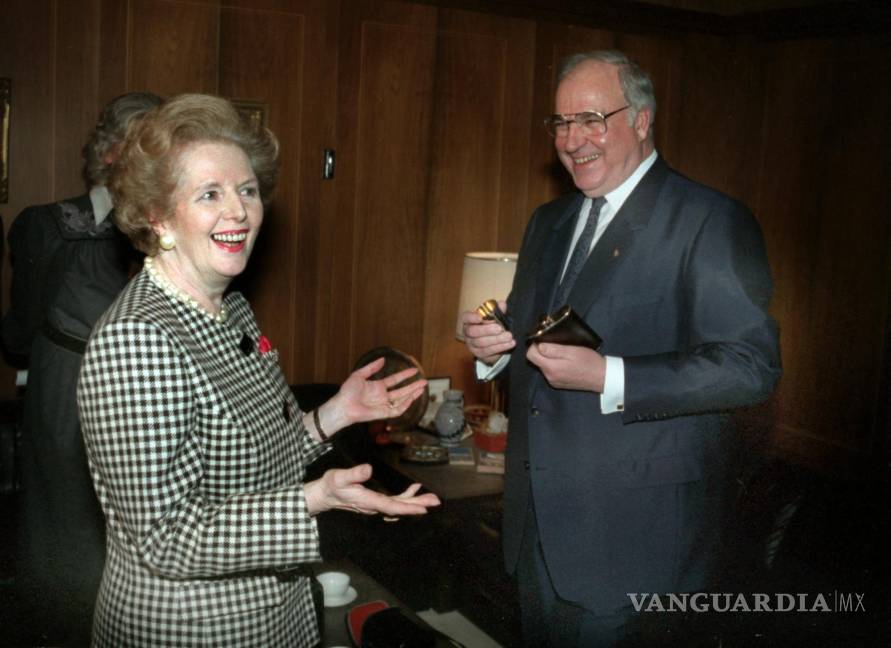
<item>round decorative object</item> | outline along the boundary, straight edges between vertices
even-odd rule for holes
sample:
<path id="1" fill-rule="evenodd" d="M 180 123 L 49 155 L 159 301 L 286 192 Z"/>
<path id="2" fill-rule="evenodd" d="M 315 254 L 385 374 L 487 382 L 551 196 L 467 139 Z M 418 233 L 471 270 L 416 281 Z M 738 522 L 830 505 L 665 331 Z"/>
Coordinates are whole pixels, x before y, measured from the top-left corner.
<path id="1" fill-rule="evenodd" d="M 439 408 L 435 417 L 435 427 L 443 446 L 455 446 L 459 445 L 465 425 L 463 394 L 462 390 L 447 390 L 444 395 L 444 401 Z"/>
<path id="2" fill-rule="evenodd" d="M 419 362 L 412 356 L 395 348 L 383 346 L 373 349 L 362 356 L 355 364 L 354 370 L 367 365 L 381 357 L 385 359 L 384 367 L 373 375 L 372 379 L 377 380 L 409 368 L 415 368 L 419 371 L 413 376 L 397 385 L 398 388 L 424 378 L 423 370 Z M 386 427 L 388 431 L 412 429 L 417 426 L 427 408 L 429 397 L 429 391 L 425 388 L 421 395 L 400 415 L 386 420 Z"/>

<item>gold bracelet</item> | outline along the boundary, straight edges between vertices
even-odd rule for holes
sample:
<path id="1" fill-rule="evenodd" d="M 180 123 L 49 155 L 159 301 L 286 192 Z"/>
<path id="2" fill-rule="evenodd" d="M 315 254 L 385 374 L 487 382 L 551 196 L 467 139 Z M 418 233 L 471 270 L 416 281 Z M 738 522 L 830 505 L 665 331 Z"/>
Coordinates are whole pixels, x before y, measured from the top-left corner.
<path id="1" fill-rule="evenodd" d="M 317 431 L 319 435 L 322 442 L 326 443 L 330 441 L 329 435 L 326 435 L 322 428 L 320 423 L 319 408 L 316 408 L 313 412 L 313 420 Z"/>

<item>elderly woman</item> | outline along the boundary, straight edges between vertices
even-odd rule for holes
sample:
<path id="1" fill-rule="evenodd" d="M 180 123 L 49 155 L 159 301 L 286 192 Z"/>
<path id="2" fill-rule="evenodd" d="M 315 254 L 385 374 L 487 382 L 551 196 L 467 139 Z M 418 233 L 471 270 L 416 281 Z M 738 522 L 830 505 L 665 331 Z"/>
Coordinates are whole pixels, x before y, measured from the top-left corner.
<path id="1" fill-rule="evenodd" d="M 78 387 L 78 400 L 92 477 L 107 520 L 107 562 L 97 602 L 93 639 L 96 646 L 310 646 L 319 641 L 309 582 L 295 566 L 321 560 L 315 515 L 332 507 L 391 515 L 421 514 L 439 502 L 433 494 L 417 495 L 418 484 L 392 498 L 363 487 L 372 472 L 368 465 L 326 472 L 318 481 L 303 483 L 305 467 L 324 452 L 331 434 L 353 423 L 399 415 L 422 392 L 424 380 L 396 387 L 413 373 L 409 370 L 375 382 L 369 378 L 382 367 L 379 361 L 354 372 L 331 400 L 309 414 L 300 411 L 246 300 L 239 293 L 225 293 L 230 282 L 244 270 L 257 237 L 277 173 L 277 144 L 270 132 L 251 129 L 226 100 L 202 95 L 181 95 L 152 112 L 130 133 L 111 184 L 119 226 L 147 256 L 144 267 L 100 320 L 89 342 Z"/>

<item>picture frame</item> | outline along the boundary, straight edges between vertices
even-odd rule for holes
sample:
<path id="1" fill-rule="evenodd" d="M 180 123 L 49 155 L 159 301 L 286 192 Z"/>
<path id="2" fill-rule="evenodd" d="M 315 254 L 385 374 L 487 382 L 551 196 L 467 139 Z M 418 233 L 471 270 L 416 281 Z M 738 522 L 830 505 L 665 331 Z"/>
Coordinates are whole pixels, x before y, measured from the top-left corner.
<path id="1" fill-rule="evenodd" d="M 0 78 L 0 204 L 4 204 L 8 202 L 9 174 L 9 144 L 11 101 L 11 79 L 7 78 Z"/>
<path id="2" fill-rule="evenodd" d="M 444 399 L 445 392 L 451 388 L 451 381 L 450 377 L 435 377 L 427 379 L 429 385 L 427 385 L 429 396 L 427 408 L 418 425 L 425 430 L 434 430 L 434 420 L 436 413 Z"/>
<path id="3" fill-rule="evenodd" d="M 259 130 L 267 126 L 267 116 L 268 110 L 266 104 L 258 101 L 234 99 L 229 99 L 239 113 L 244 118 L 252 125 L 255 130 Z"/>

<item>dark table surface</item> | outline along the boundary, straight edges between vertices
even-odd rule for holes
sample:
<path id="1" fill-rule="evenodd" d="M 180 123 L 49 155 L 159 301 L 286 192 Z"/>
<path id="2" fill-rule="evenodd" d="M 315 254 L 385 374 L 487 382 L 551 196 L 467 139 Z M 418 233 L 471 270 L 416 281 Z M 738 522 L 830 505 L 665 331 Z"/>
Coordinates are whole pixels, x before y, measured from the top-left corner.
<path id="1" fill-rule="evenodd" d="M 435 464 L 431 465 L 408 462 L 400 458 L 402 448 L 398 446 L 382 447 L 379 453 L 381 460 L 410 480 L 420 483 L 428 490 L 445 500 L 452 500 L 502 494 L 504 486 L 504 475 L 478 472 L 475 466 L 467 465 Z M 438 438 L 419 430 L 411 432 L 415 445 L 438 444 Z M 471 438 L 461 441 L 461 446 L 473 450 L 475 459 L 478 459 L 478 451 Z"/>

